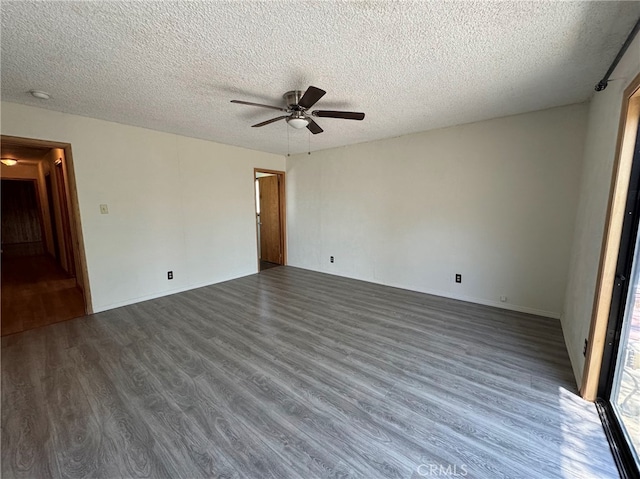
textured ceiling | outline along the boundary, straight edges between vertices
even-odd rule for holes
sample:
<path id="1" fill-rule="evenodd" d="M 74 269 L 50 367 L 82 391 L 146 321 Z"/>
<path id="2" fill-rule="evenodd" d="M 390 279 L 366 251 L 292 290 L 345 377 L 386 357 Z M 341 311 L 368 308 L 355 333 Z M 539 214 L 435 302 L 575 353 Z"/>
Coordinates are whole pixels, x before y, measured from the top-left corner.
<path id="1" fill-rule="evenodd" d="M 393 2 L 389 1 L 155 2 L 3 2 L 1 54 L 2 99 L 10 101 L 282 154 L 321 149 L 367 141 L 583 101 L 588 99 L 640 14 L 640 2 Z M 283 121 L 260 128 L 250 128 L 252 124 L 278 116 L 279 112 L 229 103 L 234 99 L 281 105 L 281 94 L 292 89 L 305 89 L 310 84 L 328 91 L 315 108 L 364 111 L 367 117 L 362 122 L 325 118 L 316 119 L 325 132 L 314 136 L 287 126 Z M 27 94 L 30 89 L 46 90 L 54 98 L 44 103 Z"/>

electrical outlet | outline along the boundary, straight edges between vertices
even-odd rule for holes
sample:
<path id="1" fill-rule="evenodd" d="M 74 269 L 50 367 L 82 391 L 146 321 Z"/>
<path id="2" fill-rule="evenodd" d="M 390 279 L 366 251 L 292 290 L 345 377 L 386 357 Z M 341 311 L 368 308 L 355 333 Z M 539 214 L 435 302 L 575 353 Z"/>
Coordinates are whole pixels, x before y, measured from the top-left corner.
<path id="1" fill-rule="evenodd" d="M 100 209 L 100 213 L 103 214 L 107 214 L 109 213 L 108 206 L 107 204 L 101 204 L 99 205 Z"/>
<path id="2" fill-rule="evenodd" d="M 173 271 L 168 271 L 167 276 L 168 280 L 172 280 L 173 278 Z"/>
<path id="3" fill-rule="evenodd" d="M 460 274 L 456 274 L 455 277 L 455 282 L 457 283 L 461 283 L 462 281 L 462 275 Z"/>
<path id="4" fill-rule="evenodd" d="M 334 256 L 330 256 L 330 263 L 334 263 Z"/>
<path id="5" fill-rule="evenodd" d="M 507 302 L 507 297 L 503 295 L 504 296 L 500 296 L 500 301 L 503 302 Z"/>

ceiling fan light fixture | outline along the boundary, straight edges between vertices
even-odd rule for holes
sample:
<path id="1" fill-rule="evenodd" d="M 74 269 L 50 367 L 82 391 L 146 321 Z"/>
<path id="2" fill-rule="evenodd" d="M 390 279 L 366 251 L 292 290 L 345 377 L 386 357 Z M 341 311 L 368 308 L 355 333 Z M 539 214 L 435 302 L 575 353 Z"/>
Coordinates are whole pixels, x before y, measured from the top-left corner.
<path id="1" fill-rule="evenodd" d="M 2 158 L 0 161 L 3 164 L 7 166 L 14 166 L 18 163 L 17 160 L 16 160 L 12 158 Z"/>
<path id="2" fill-rule="evenodd" d="M 300 129 L 305 128 L 309 124 L 309 120 L 307 118 L 303 117 L 291 117 L 286 119 L 287 123 L 291 126 L 296 129 Z"/>

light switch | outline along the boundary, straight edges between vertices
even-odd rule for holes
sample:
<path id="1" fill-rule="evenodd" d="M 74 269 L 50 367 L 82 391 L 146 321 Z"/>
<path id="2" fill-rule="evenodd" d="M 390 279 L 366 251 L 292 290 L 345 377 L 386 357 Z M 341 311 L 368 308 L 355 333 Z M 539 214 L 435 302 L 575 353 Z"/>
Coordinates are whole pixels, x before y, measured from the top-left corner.
<path id="1" fill-rule="evenodd" d="M 109 213 L 108 209 L 108 205 L 106 204 L 100 204 L 100 213 L 103 214 L 107 214 Z"/>

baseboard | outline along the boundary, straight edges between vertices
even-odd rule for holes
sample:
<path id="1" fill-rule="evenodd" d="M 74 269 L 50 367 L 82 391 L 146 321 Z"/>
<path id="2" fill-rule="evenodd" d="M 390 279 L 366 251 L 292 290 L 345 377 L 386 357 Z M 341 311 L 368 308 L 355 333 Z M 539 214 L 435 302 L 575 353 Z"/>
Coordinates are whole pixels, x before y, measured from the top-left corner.
<path id="1" fill-rule="evenodd" d="M 494 301 L 462 295 L 455 295 L 440 291 L 424 288 L 419 290 L 408 287 L 406 285 L 372 280 L 338 274 L 333 272 L 313 270 L 313 269 L 290 265 L 290 266 L 311 271 L 368 282 L 372 283 L 436 296 L 440 297 L 493 307 L 505 310 L 519 312 L 557 319 L 560 320 L 560 313 L 523 306 Z M 130 298 L 122 301 L 100 306 L 94 306 L 94 313 L 105 311 L 112 309 L 187 291 L 247 276 L 255 273 L 258 271 L 253 271 L 229 277 L 219 281 L 198 283 L 183 287 L 134 298 Z"/>
<path id="2" fill-rule="evenodd" d="M 534 308 L 507 303 L 488 300 L 460 295 L 444 295 L 444 297 L 494 307 L 502 309 L 530 314 L 559 320 L 561 313 L 559 312 L 548 311 Z"/>
<path id="3" fill-rule="evenodd" d="M 328 271 L 312 269 L 293 265 L 288 265 L 290 266 L 311 271 L 368 282 L 372 283 L 436 296 L 456 300 L 498 308 L 505 310 L 525 313 L 560 320 L 561 312 L 548 311 L 524 306 L 461 295 L 457 295 L 437 290 L 433 290 L 428 288 L 416 289 L 403 284 L 386 282 L 369 279 L 364 279 L 360 277 L 355 277 Z"/>
<path id="4" fill-rule="evenodd" d="M 93 311 L 94 314 L 105 311 L 142 302 L 196 289 L 217 284 L 236 279 L 252 275 L 257 273 L 257 271 L 253 271 L 229 277 L 218 281 L 197 283 L 192 284 L 179 288 L 173 289 L 138 297 L 131 298 L 121 301 L 98 306 L 94 304 Z"/>

